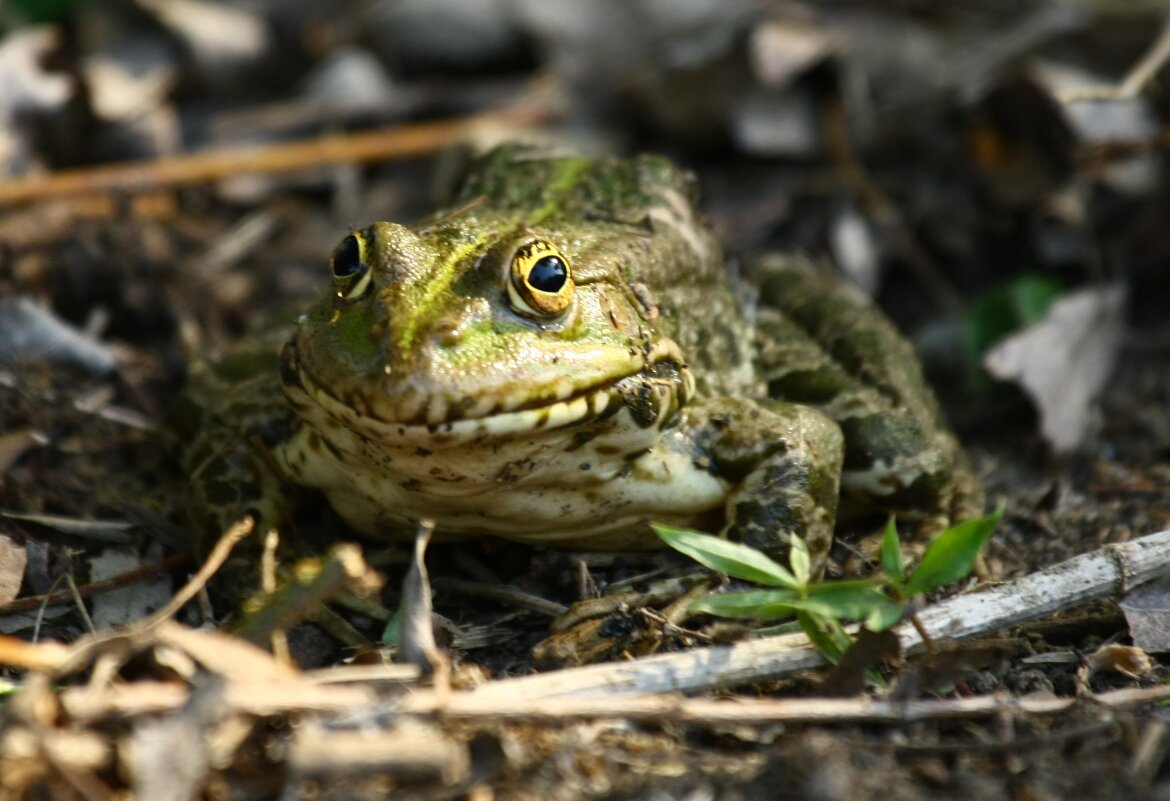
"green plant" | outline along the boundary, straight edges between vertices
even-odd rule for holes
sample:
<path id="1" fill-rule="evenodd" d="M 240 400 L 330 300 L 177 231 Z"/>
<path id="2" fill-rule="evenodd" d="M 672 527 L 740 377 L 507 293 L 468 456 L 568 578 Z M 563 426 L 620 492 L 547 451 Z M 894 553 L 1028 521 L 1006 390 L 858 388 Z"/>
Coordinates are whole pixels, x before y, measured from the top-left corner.
<path id="1" fill-rule="evenodd" d="M 883 631 L 901 620 L 911 598 L 959 580 L 969 575 L 980 552 L 1002 519 L 1003 507 L 990 515 L 954 525 L 933 539 L 917 567 L 907 576 L 904 566 L 901 545 L 893 518 L 887 523 L 880 558 L 880 573 L 870 578 L 812 582 L 808 547 L 800 540 L 792 541 L 788 569 L 751 547 L 694 531 L 656 525 L 656 532 L 667 545 L 714 570 L 767 588 L 724 593 L 700 598 L 693 603 L 691 609 L 721 616 L 771 621 L 794 619 L 826 659 L 836 664 L 853 641 L 844 624 L 859 621 L 870 631 Z"/>

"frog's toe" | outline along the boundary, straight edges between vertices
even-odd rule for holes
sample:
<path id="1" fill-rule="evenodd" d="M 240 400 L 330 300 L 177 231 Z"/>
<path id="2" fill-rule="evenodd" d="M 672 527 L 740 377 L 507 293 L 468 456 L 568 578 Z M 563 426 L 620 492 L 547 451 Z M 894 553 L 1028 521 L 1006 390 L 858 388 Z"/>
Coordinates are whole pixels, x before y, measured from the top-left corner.
<path id="1" fill-rule="evenodd" d="M 808 545 L 814 576 L 823 570 L 833 538 L 844 444 L 840 428 L 830 419 L 811 407 L 774 403 L 768 405 L 773 413 L 777 447 L 743 478 L 728 499 L 727 512 L 731 537 L 787 563 L 787 551 L 794 536 Z"/>
<path id="2" fill-rule="evenodd" d="M 986 499 L 980 482 L 964 454 L 959 451 L 954 473 L 953 490 L 950 507 L 951 524 L 983 516 L 986 511 Z"/>

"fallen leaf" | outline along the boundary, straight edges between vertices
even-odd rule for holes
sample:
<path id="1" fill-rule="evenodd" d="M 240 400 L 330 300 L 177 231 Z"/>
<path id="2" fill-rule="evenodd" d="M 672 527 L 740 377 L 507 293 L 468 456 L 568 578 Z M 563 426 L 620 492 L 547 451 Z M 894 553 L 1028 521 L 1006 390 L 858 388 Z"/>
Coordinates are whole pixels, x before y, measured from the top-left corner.
<path id="1" fill-rule="evenodd" d="M 1130 591 L 1119 604 L 1125 616 L 1133 643 L 1144 651 L 1157 652 L 1170 652 L 1170 581 L 1153 581 L 1137 587 Z"/>
<path id="2" fill-rule="evenodd" d="M 23 429 L 0 435 L 0 474 L 4 473 L 22 457 L 31 447 L 48 445 L 49 439 L 43 433 L 30 429 Z"/>
<path id="3" fill-rule="evenodd" d="M 442 657 L 434 636 L 430 581 L 425 562 L 425 555 L 435 524 L 429 520 L 423 520 L 419 524 L 410 568 L 403 582 L 401 606 L 401 628 L 400 661 L 415 665 L 426 675 L 435 670 Z"/>
<path id="4" fill-rule="evenodd" d="M 794 21 L 777 19 L 761 23 L 752 30 L 748 42 L 748 52 L 753 74 L 762 85 L 774 89 L 786 86 L 798 76 L 833 54 L 837 46 L 837 39 L 824 28 Z"/>
<path id="5" fill-rule="evenodd" d="M 33 115 L 50 113 L 64 105 L 74 91 L 72 79 L 64 73 L 48 71 L 43 64 L 56 46 L 60 35 L 53 29 L 44 26 L 13 31 L 0 42 L 0 76 L 4 76 L 0 88 L 0 172 L 12 174 L 26 170 L 31 153 L 35 150 L 36 135 L 33 127 L 24 124 L 24 118 Z"/>
<path id="6" fill-rule="evenodd" d="M 1109 644 L 1100 647 L 1086 659 L 1086 663 L 1091 673 L 1108 670 L 1120 673 L 1131 678 L 1139 678 L 1150 674 L 1154 668 L 1154 662 L 1142 648 L 1117 644 Z"/>
<path id="7" fill-rule="evenodd" d="M 1067 453 L 1085 446 L 1094 434 L 1099 421 L 1094 403 L 1113 369 L 1122 339 L 1126 289 L 1118 284 L 1072 292 L 1054 302 L 1042 319 L 998 344 L 984 357 L 984 366 L 994 377 L 1017 382 L 1032 398 L 1040 412 L 1042 433 L 1057 453 Z"/>
<path id="8" fill-rule="evenodd" d="M 16 598 L 19 593 L 28 559 L 25 547 L 12 538 L 0 533 L 0 604 L 6 603 Z"/>
<path id="9" fill-rule="evenodd" d="M 147 616 L 167 603 L 173 594 L 169 575 L 159 574 L 153 577 L 113 590 L 95 595 L 93 599 L 93 622 L 99 631 L 133 623 Z M 92 582 L 99 582 L 127 573 L 142 566 L 142 561 L 131 553 L 124 551 L 109 549 L 90 560 Z"/>
<path id="10" fill-rule="evenodd" d="M 68 535 L 88 540 L 118 543 L 129 543 L 133 537 L 130 531 L 135 524 L 127 521 L 103 519 L 97 520 L 87 520 L 80 518 L 34 513 L 0 512 L 0 517 L 35 526 L 41 526 Z"/>
<path id="11" fill-rule="evenodd" d="M 272 47 L 272 37 L 260 13 L 252 9 L 202 0 L 139 0 L 139 5 L 155 16 L 162 25 L 185 44 L 204 78 L 223 81 L 238 80 L 238 71 L 256 63 Z"/>
<path id="12" fill-rule="evenodd" d="M 97 374 L 110 373 L 117 365 L 116 357 L 112 349 L 69 324 L 28 298 L 18 297 L 0 299 L 0 366 L 15 367 L 22 362 L 43 360 L 53 364 L 75 366 Z"/>

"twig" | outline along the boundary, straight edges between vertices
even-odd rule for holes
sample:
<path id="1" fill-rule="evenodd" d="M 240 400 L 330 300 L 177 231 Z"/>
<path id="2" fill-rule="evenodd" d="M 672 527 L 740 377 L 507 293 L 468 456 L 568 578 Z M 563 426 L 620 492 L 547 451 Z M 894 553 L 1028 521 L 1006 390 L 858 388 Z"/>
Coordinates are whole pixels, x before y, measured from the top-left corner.
<path id="1" fill-rule="evenodd" d="M 1163 20 L 1163 26 L 1158 37 L 1142 57 L 1127 73 L 1120 83 L 1078 88 L 1059 95 L 1057 99 L 1066 104 L 1079 101 L 1108 100 L 1115 101 L 1130 100 L 1138 96 L 1170 58 L 1170 16 Z"/>
<path id="2" fill-rule="evenodd" d="M 453 694 L 443 706 L 432 705 L 429 693 L 414 693 L 398 711 L 425 715 L 435 711 L 451 718 L 504 721 L 557 722 L 586 718 L 620 718 L 652 722 L 673 722 L 711 725 L 795 723 L 871 723 L 902 724 L 925 720 L 999 716 L 1006 714 L 1055 714 L 1088 702 L 1114 709 L 1170 700 L 1170 686 L 1158 685 L 1153 687 L 1112 691 L 1085 699 L 1047 696 L 1015 696 L 1000 694 L 963 698 L 896 701 L 864 698 L 747 698 L 719 699 L 653 695 L 619 697 L 496 699 L 481 697 L 478 691 Z"/>
<path id="3" fill-rule="evenodd" d="M 264 538 L 263 549 L 261 560 L 261 589 L 264 594 L 269 596 L 277 590 L 277 552 L 280 542 L 279 532 L 274 528 L 269 528 Z M 286 631 L 282 629 L 277 629 L 271 632 L 269 645 L 274 657 L 283 664 L 291 665 L 295 663 L 291 656 Z"/>
<path id="4" fill-rule="evenodd" d="M 69 647 L 53 642 L 31 643 L 13 636 L 0 635 L 0 665 L 10 668 L 47 672 L 55 669 L 66 660 L 71 652 Z"/>
<path id="5" fill-rule="evenodd" d="M 323 778 L 376 773 L 414 781 L 437 780 L 448 786 L 456 785 L 465 780 L 470 770 L 470 758 L 467 745 L 432 726 L 400 726 L 380 731 L 363 730 L 351 731 L 339 730 L 317 724 L 297 727 L 288 754 L 289 766 L 294 775 Z"/>
<path id="6" fill-rule="evenodd" d="M 77 587 L 77 594 L 83 598 L 121 588 L 139 582 L 155 574 L 177 568 L 187 563 L 192 557 L 191 552 L 183 552 L 105 580 Z M 70 602 L 73 598 L 73 594 L 66 590 L 23 598 L 0 605 L 0 616 L 32 611 L 42 606 L 51 606 Z"/>
<path id="7" fill-rule="evenodd" d="M 351 712 L 357 710 L 369 710 L 376 697 L 363 686 L 319 686 L 301 681 L 276 681 L 261 683 L 237 678 L 227 684 L 223 701 L 230 712 L 257 715 L 276 715 L 315 711 L 326 712 Z M 96 692 L 87 688 L 69 687 L 59 694 L 60 701 L 71 722 L 78 725 L 115 716 L 131 717 L 177 711 L 190 703 L 191 690 L 180 683 L 140 680 L 135 682 L 106 687 Z"/>
<path id="8" fill-rule="evenodd" d="M 421 676 L 421 672 L 416 665 L 394 664 L 344 664 L 302 672 L 304 678 L 314 683 L 323 685 L 356 683 L 369 684 L 389 683 L 398 684 L 408 684 L 418 681 Z"/>
<path id="9" fill-rule="evenodd" d="M 498 584 L 448 577 L 434 579 L 433 589 L 446 597 L 454 595 L 486 600 L 548 617 L 556 617 L 564 613 L 568 607 L 508 585 Z"/>
<path id="10" fill-rule="evenodd" d="M 67 197 L 106 192 L 126 192 L 210 181 L 246 174 L 277 172 L 338 163 L 360 163 L 432 153 L 455 144 L 474 126 L 487 123 L 531 126 L 547 120 L 550 112 L 540 107 L 520 106 L 458 119 L 390 127 L 355 134 L 331 135 L 309 140 L 233 150 L 185 155 L 162 160 L 141 161 L 59 172 L 48 175 L 0 183 L 0 206 L 54 197 Z"/>
<path id="11" fill-rule="evenodd" d="M 826 664 L 802 633 L 785 635 L 655 656 L 627 662 L 594 665 L 493 682 L 471 692 L 483 702 L 593 695 L 613 696 L 681 691 L 690 692 L 769 680 Z M 937 638 L 963 639 L 1041 618 L 1054 612 L 1111 595 L 1119 595 L 1136 585 L 1165 573 L 1170 562 L 1170 530 L 1110 546 L 1073 558 L 1034 574 L 980 591 L 952 598 L 919 612 L 919 622 Z M 911 654 L 923 650 L 922 637 L 907 623 L 897 628 L 903 654 Z"/>
<path id="12" fill-rule="evenodd" d="M 1163 26 L 1158 37 L 1144 56 L 1127 74 L 1117 90 L 1120 97 L 1128 99 L 1134 97 L 1149 83 L 1170 57 L 1170 16 L 1163 20 Z"/>
<path id="13" fill-rule="evenodd" d="M 85 607 L 84 601 L 80 594 L 78 587 L 72 575 L 67 573 L 65 579 L 69 595 L 82 619 L 88 633 L 93 634 L 96 630 L 92 620 L 88 612 Z"/>
<path id="14" fill-rule="evenodd" d="M 198 571 L 174 596 L 168 603 L 143 622 L 143 627 L 149 627 L 169 619 L 187 603 L 196 596 L 225 561 L 236 544 L 251 533 L 255 523 L 251 517 L 247 516 L 233 524 L 220 538 Z"/>

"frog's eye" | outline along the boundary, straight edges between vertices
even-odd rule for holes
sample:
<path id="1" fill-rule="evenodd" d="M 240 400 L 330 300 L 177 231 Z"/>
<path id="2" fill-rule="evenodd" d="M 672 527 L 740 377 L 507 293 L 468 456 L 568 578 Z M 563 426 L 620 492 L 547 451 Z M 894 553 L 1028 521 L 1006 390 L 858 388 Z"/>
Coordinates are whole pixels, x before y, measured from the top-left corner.
<path id="1" fill-rule="evenodd" d="M 509 299 L 514 309 L 527 316 L 549 318 L 558 316 L 568 309 L 572 301 L 575 287 L 568 260 L 555 246 L 545 240 L 536 240 L 520 247 L 513 256 L 507 286 Z"/>
<path id="2" fill-rule="evenodd" d="M 331 270 L 334 284 L 338 298 L 348 301 L 356 300 L 362 296 L 370 285 L 371 275 L 368 259 L 366 237 L 359 233 L 352 233 L 344 238 L 334 250 L 331 259 Z"/>

